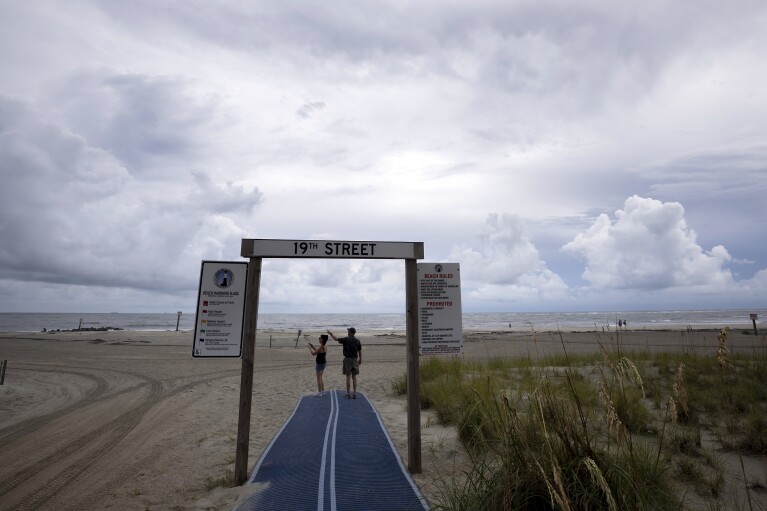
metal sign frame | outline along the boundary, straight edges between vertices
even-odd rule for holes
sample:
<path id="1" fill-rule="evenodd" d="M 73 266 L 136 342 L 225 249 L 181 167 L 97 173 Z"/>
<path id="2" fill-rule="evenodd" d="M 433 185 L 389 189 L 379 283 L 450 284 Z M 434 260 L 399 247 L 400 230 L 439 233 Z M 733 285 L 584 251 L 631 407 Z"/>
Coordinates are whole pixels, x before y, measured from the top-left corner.
<path id="1" fill-rule="evenodd" d="M 247 279 L 248 263 L 241 261 L 210 261 L 204 260 L 201 265 L 192 354 L 192 358 L 240 358 L 242 353 L 243 339 L 243 325 L 247 287 Z M 180 321 L 181 312 L 177 312 Z"/>
<path id="2" fill-rule="evenodd" d="M 420 422 L 417 271 L 417 260 L 424 258 L 424 242 L 348 241 L 327 240 L 242 239 L 241 256 L 248 259 L 247 286 L 244 324 L 237 446 L 235 465 L 235 484 L 241 485 L 247 480 L 247 467 L 252 398 L 254 357 L 262 258 L 317 258 L 350 259 L 405 259 L 406 301 L 406 340 L 408 393 L 407 397 L 408 469 L 411 473 L 421 473 L 421 445 Z"/>

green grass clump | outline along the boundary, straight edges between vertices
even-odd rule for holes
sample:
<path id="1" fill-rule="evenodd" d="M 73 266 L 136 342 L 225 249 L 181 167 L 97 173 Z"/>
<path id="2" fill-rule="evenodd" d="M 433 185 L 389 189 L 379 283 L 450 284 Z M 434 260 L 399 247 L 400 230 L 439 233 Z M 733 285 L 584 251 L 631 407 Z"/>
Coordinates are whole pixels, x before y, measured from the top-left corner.
<path id="1" fill-rule="evenodd" d="M 598 393 L 581 374 L 568 369 L 563 371 L 540 370 L 533 381 L 527 368 L 514 363 L 495 360 L 489 364 L 463 362 L 457 359 L 429 359 L 422 367 L 422 402 L 428 402 L 443 423 L 455 425 L 460 439 L 472 459 L 473 467 L 461 480 L 443 484 L 440 508 L 457 510 L 578 508 L 587 509 L 627 509 L 664 506 L 676 503 L 678 499 L 664 477 L 665 465 L 656 463 L 655 457 L 640 443 L 632 444 L 625 441 L 626 431 L 617 413 L 612 423 L 605 422 L 601 433 L 589 426 L 601 420 L 593 411 L 599 402 Z M 638 409 L 630 400 L 641 400 L 641 393 L 623 392 L 627 410 Z M 616 396 L 620 393 L 615 379 Z"/>
<path id="2" fill-rule="evenodd" d="M 767 454 L 767 420 L 765 411 L 752 411 L 747 417 L 744 430 L 744 438 L 740 445 L 740 449 L 753 453 L 762 455 Z"/>
<path id="3" fill-rule="evenodd" d="M 407 374 L 403 372 L 403 374 L 390 380 L 390 384 L 392 392 L 396 395 L 405 395 L 407 392 Z"/>
<path id="4" fill-rule="evenodd" d="M 440 489 L 435 509 L 454 510 L 571 509 L 683 509 L 683 495 L 691 491 L 711 500 L 709 508 L 728 506 L 719 500 L 726 484 L 723 468 L 702 443 L 702 430 L 706 430 L 726 448 L 757 454 L 767 454 L 767 359 L 764 353 L 732 357 L 724 350 L 706 355 L 696 352 L 670 353 L 633 353 L 631 358 L 604 350 L 600 354 L 570 357 L 566 354 L 533 360 L 529 357 L 514 359 L 495 358 L 480 362 L 463 360 L 459 357 L 425 359 L 420 366 L 420 405 L 434 411 L 441 424 L 453 425 L 472 462 L 469 469 L 438 481 Z M 392 381 L 394 392 L 406 391 L 406 382 Z"/>
<path id="5" fill-rule="evenodd" d="M 234 476 L 234 472 L 231 470 L 226 470 L 225 474 L 218 478 L 207 478 L 206 483 L 206 489 L 211 490 L 218 487 L 231 488 L 235 486 Z"/>

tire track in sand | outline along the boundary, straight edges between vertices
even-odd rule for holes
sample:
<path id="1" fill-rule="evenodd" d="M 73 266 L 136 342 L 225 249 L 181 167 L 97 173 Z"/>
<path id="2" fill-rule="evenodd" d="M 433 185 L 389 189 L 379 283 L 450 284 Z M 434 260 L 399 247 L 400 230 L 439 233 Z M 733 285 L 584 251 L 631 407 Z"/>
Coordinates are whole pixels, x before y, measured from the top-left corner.
<path id="1" fill-rule="evenodd" d="M 110 472 L 110 476 L 101 487 L 72 504 L 71 509 L 92 509 L 100 502 L 103 495 L 107 493 L 114 493 L 119 485 L 123 484 L 126 477 L 137 472 L 144 465 L 145 459 L 150 459 L 153 455 L 144 458 L 131 460 L 128 464 L 122 463 L 114 473 Z M 240 376 L 240 370 L 236 369 L 223 372 L 217 372 L 198 376 L 210 376 L 206 378 L 193 380 L 163 394 L 161 401 L 171 398 L 178 394 L 198 386 L 207 384 L 217 380 L 226 379 Z M 281 373 L 286 369 L 299 369 L 307 367 L 305 363 L 291 363 L 277 367 L 257 368 L 262 373 Z"/>
<path id="2" fill-rule="evenodd" d="M 54 453 L 7 477 L 0 484 L 0 497 L 9 493 L 40 472 L 54 464 L 87 449 L 94 444 L 99 444 L 95 450 L 70 464 L 53 476 L 44 484 L 10 507 L 9 510 L 36 510 L 58 493 L 93 464 L 103 457 L 135 428 L 150 409 L 161 401 L 193 387 L 223 378 L 229 378 L 238 374 L 228 371 L 224 374 L 218 373 L 214 376 L 189 382 L 172 390 L 163 392 L 163 386 L 161 381 L 137 374 L 121 371 L 121 373 L 146 381 L 141 386 L 149 385 L 150 389 L 146 398 L 138 405 L 98 428 L 82 436 L 59 449 Z M 281 366 L 282 371 L 287 367 L 304 367 L 304 363 Z M 115 394 L 110 394 L 109 398 L 137 388 L 135 386 Z M 68 408 L 70 414 L 76 409 L 76 405 Z M 272 372 L 278 368 L 268 368 L 265 372 Z"/>
<path id="3" fill-rule="evenodd" d="M 81 456 L 78 460 L 68 465 L 43 485 L 9 509 L 36 509 L 81 473 L 89 466 L 107 453 L 135 427 L 151 407 L 159 401 L 162 394 L 162 383 L 157 380 L 134 375 L 145 380 L 149 386 L 149 393 L 141 402 L 116 418 L 62 447 L 55 452 L 8 476 L 0 484 L 0 497 L 4 496 L 38 473 L 45 470 L 54 464 L 89 448 L 95 446 L 90 454 Z"/>
<path id="4" fill-rule="evenodd" d="M 109 388 L 109 383 L 107 379 L 93 373 L 89 373 L 69 370 L 42 369 L 38 367 L 30 368 L 19 366 L 19 370 L 41 373 L 71 374 L 83 377 L 95 382 L 95 387 L 86 393 L 82 399 L 70 405 L 55 411 L 25 420 L 13 425 L 0 429 L 0 449 L 20 438 L 36 430 L 50 422 L 73 412 L 99 399 Z"/>
<path id="5" fill-rule="evenodd" d="M 82 436 L 48 456 L 9 476 L 0 483 L 0 497 L 9 493 L 40 472 L 47 469 L 52 465 L 71 456 L 79 458 L 53 476 L 44 484 L 9 508 L 15 510 L 37 509 L 110 451 L 137 426 L 150 409 L 162 401 L 195 386 L 224 378 L 230 378 L 237 373 L 225 372 L 209 373 L 209 377 L 189 382 L 169 391 L 163 392 L 162 382 L 133 373 L 121 372 L 146 381 L 141 386 L 150 385 L 149 394 L 141 403 L 93 431 Z M 115 394 L 110 394 L 110 398 L 137 388 L 135 386 Z M 82 453 L 97 444 L 91 453 Z"/>

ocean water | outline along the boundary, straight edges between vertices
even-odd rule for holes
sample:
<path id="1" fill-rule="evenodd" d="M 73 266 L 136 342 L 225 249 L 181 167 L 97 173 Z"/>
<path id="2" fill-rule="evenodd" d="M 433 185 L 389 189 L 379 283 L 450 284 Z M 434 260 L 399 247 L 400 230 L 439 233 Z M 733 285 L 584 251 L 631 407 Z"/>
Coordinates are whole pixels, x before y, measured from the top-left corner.
<path id="1" fill-rule="evenodd" d="M 767 320 L 767 309 L 748 310 L 639 311 L 605 312 L 465 313 L 462 318 L 465 329 L 510 330 L 593 330 L 608 326 L 615 328 L 619 319 L 627 321 L 629 329 L 683 329 L 689 326 L 700 328 L 753 328 L 749 313 L 758 313 L 757 327 Z M 150 314 L 126 313 L 0 313 L 0 332 L 38 332 L 44 330 L 65 330 L 108 327 L 130 330 L 159 331 L 177 330 L 188 331 L 194 330 L 195 312 L 184 312 L 179 319 L 176 313 L 160 313 Z M 257 329 L 296 330 L 312 330 L 339 329 L 354 325 L 359 332 L 405 330 L 405 314 L 369 314 L 355 313 L 351 314 L 260 314 L 257 323 Z"/>

